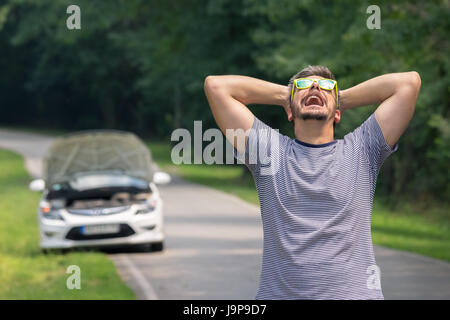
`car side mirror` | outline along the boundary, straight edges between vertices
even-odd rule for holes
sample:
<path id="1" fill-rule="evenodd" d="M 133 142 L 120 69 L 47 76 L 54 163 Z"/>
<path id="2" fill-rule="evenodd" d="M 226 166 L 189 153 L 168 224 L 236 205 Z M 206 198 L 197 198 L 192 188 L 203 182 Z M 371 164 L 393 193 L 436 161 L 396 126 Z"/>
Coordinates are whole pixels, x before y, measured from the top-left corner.
<path id="1" fill-rule="evenodd" d="M 42 179 L 36 179 L 32 181 L 31 181 L 29 185 L 29 189 L 33 191 L 40 192 L 44 191 L 45 187 L 45 181 Z"/>
<path id="2" fill-rule="evenodd" d="M 158 171 L 160 172 L 155 172 L 153 175 L 153 182 L 156 184 L 167 184 L 171 182 L 171 176 L 168 174 L 164 172 Z"/>

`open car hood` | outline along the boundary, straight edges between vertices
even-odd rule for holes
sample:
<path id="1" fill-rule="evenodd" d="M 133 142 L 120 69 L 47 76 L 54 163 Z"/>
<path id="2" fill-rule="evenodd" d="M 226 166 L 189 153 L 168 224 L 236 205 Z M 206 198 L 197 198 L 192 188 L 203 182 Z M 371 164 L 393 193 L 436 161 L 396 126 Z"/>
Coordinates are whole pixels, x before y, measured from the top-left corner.
<path id="1" fill-rule="evenodd" d="M 50 186 L 56 183 L 67 182 L 71 180 L 76 174 L 84 172 L 96 172 L 117 171 L 130 176 L 151 181 L 153 176 L 151 156 L 150 151 L 136 135 L 126 132 L 110 130 L 96 130 L 94 131 L 84 131 L 61 137 L 54 142 L 45 156 L 43 166 L 46 186 Z"/>

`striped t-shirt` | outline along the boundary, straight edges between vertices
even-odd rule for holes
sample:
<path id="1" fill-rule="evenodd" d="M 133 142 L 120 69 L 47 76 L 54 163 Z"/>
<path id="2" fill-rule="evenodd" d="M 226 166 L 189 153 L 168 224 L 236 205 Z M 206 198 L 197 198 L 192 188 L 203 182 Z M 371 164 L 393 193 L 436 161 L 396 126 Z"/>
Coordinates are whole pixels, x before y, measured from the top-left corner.
<path id="1" fill-rule="evenodd" d="M 256 299 L 384 299 L 380 285 L 380 273 L 375 260 L 371 236 L 371 214 L 377 176 L 384 160 L 399 147 L 397 143 L 392 150 L 385 141 L 374 112 L 364 123 L 342 139 L 319 145 L 311 145 L 281 134 L 255 117 L 243 155 L 235 151 L 235 157 L 246 164 L 253 176 L 259 196 L 264 238 L 262 266 Z"/>

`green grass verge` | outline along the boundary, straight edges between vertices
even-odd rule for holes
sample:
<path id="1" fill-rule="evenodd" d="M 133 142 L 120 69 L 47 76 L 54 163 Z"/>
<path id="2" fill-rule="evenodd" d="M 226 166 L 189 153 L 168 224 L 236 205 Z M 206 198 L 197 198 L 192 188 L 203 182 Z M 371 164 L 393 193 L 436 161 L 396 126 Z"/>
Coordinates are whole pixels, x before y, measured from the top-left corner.
<path id="1" fill-rule="evenodd" d="M 450 261 L 450 210 L 446 208 L 441 208 L 419 212 L 406 205 L 393 210 L 384 205 L 382 201 L 375 199 L 372 216 L 372 235 L 374 243 L 383 246 L 412 252 L 444 260 Z M 174 165 L 170 159 L 171 147 L 165 142 L 153 142 L 148 144 L 154 159 L 161 169 L 190 181 L 206 185 L 236 195 L 246 201 L 259 205 L 258 197 L 253 180 L 250 176 L 242 178 L 243 169 L 239 166 L 223 165 Z"/>
<path id="2" fill-rule="evenodd" d="M 435 208 L 419 212 L 407 205 L 404 205 L 395 210 L 392 210 L 383 205 L 381 201 L 375 201 L 372 216 L 372 235 L 374 243 L 387 247 L 416 253 L 448 261 L 450 261 L 450 217 L 448 208 Z"/>
<path id="3" fill-rule="evenodd" d="M 112 261 L 104 253 L 91 251 L 87 252 L 79 252 L 75 251 L 64 254 L 53 253 L 45 255 L 40 252 L 37 219 L 36 212 L 40 194 L 28 190 L 29 176 L 25 170 L 23 159 L 10 151 L 0 150 L 0 259 L 0 299 L 135 299 L 134 293 L 121 280 Z M 65 273 L 70 264 L 80 266 L 81 274 L 81 289 L 68 290 L 65 282 L 70 275 Z"/>

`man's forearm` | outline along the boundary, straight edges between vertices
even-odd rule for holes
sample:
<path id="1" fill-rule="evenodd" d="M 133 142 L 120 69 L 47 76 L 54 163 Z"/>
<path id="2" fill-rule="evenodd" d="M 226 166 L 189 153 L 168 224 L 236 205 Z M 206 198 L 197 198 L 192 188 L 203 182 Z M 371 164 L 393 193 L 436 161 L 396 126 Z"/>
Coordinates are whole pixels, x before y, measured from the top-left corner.
<path id="1" fill-rule="evenodd" d="M 344 110 L 352 109 L 357 107 L 381 103 L 390 97 L 402 87 L 411 84 L 413 85 L 417 78 L 420 78 L 417 72 L 406 72 L 402 73 L 395 73 L 379 76 L 363 82 L 351 88 L 341 91 L 341 108 Z"/>
<path id="2" fill-rule="evenodd" d="M 264 104 L 285 106 L 288 103 L 289 93 L 288 87 L 262 80 L 246 76 L 232 75 L 225 75 L 221 76 L 212 76 L 214 79 L 214 83 L 222 90 L 238 101 L 246 105 L 251 104 Z"/>
<path id="3" fill-rule="evenodd" d="M 230 129 L 242 129 L 245 131 L 251 128 L 254 122 L 254 116 L 246 105 L 253 104 L 266 104 L 283 106 L 288 117 L 288 121 L 292 121 L 292 113 L 289 106 L 289 91 L 287 87 L 262 80 L 245 76 L 231 75 L 222 75 L 220 76 L 209 76 L 205 79 L 204 88 L 207 99 L 217 124 L 224 134 Z M 241 153 L 245 150 L 234 141 L 230 141 Z"/>

